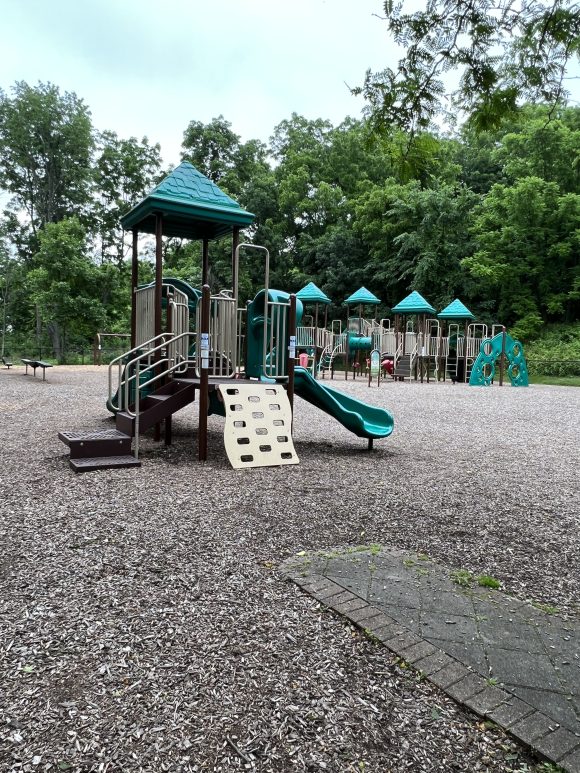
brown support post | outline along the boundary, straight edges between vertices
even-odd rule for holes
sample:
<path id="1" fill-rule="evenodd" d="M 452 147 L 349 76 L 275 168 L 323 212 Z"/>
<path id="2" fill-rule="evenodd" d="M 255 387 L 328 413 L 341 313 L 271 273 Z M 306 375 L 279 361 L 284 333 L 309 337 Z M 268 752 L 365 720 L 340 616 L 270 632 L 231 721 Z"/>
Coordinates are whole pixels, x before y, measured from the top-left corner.
<path id="1" fill-rule="evenodd" d="M 162 276 L 163 272 L 162 253 L 162 229 L 163 225 L 162 214 L 156 213 L 156 229 L 155 233 L 156 243 L 156 248 L 155 252 L 156 260 L 155 287 L 155 321 L 154 330 L 155 336 L 160 335 L 162 331 Z"/>
<path id="2" fill-rule="evenodd" d="M 172 415 L 168 415 L 164 421 L 164 442 L 167 447 L 172 444 Z M 167 299 L 166 322 L 166 329 L 169 334 L 173 334 L 173 310 L 170 301 L 169 293 Z M 167 362 L 168 367 L 172 366 L 174 363 Z M 167 376 L 164 380 L 167 384 Z"/>
<path id="3" fill-rule="evenodd" d="M 468 336 L 469 320 L 467 318 L 465 321 L 464 352 L 464 380 L 463 378 L 464 383 L 467 383 L 467 373 L 468 351 Z"/>
<path id="4" fill-rule="evenodd" d="M 427 382 L 429 385 L 430 381 L 430 368 L 431 346 L 431 335 L 429 335 L 429 350 L 427 353 Z M 431 332 L 431 328 L 429 328 L 429 333 Z"/>
<path id="5" fill-rule="evenodd" d="M 239 239 L 240 227 L 234 226 L 232 233 L 232 292 L 235 292 L 238 282 L 238 278 L 237 274 L 238 270 L 238 266 L 235 257 L 236 250 L 239 244 Z M 236 302 L 238 300 L 236 297 Z"/>
<path id="6" fill-rule="evenodd" d="M 294 387 L 294 376 L 296 349 L 296 294 L 290 294 L 290 302 L 288 328 L 289 333 L 288 350 L 288 377 L 287 392 L 290 405 L 293 415 Z"/>
<path id="7" fill-rule="evenodd" d="M 156 258 L 155 289 L 155 310 L 154 308 L 155 318 L 154 333 L 156 337 L 162 333 L 162 284 L 163 276 L 162 234 L 163 224 L 162 214 L 156 213 L 156 228 L 155 232 L 156 244 L 156 248 L 155 252 Z M 161 428 L 158 422 L 154 427 L 154 441 L 159 442 L 161 435 Z M 155 356 L 156 361 L 160 356 L 158 352 Z"/>
<path id="8" fill-rule="evenodd" d="M 130 348 L 132 349 L 136 347 L 136 322 L 137 318 L 136 301 L 136 297 L 135 292 L 138 286 L 138 229 L 134 228 L 132 231 L 132 261 L 131 284 L 131 331 Z"/>
<path id="9" fill-rule="evenodd" d="M 199 461 L 207 461 L 207 432 L 209 397 L 209 333 L 210 311 L 210 287 L 205 283 L 202 288 L 201 325 L 199 343 L 201 358 L 199 409 L 198 436 L 198 457 Z"/>
<path id="10" fill-rule="evenodd" d="M 443 347 L 443 341 L 446 337 L 447 323 L 448 322 L 444 321 L 442 323 L 440 336 L 441 338 L 441 343 L 440 352 Z M 447 381 L 446 380 L 446 372 L 448 355 L 441 358 L 443 361 L 443 382 Z"/>
<path id="11" fill-rule="evenodd" d="M 315 314 L 314 337 L 313 365 L 313 372 L 316 378 L 316 370 L 318 349 L 317 340 L 318 340 L 317 336 L 319 315 L 319 305 L 320 304 L 316 303 L 315 308 Z"/>
<path id="12" fill-rule="evenodd" d="M 505 326 L 502 326 L 502 348 L 500 358 L 500 368 L 499 387 L 503 386 L 504 372 L 505 355 L 506 347 L 506 330 Z"/>
<path id="13" fill-rule="evenodd" d="M 202 244 L 202 285 L 208 284 L 209 262 L 209 240 L 206 238 L 204 238 Z"/>

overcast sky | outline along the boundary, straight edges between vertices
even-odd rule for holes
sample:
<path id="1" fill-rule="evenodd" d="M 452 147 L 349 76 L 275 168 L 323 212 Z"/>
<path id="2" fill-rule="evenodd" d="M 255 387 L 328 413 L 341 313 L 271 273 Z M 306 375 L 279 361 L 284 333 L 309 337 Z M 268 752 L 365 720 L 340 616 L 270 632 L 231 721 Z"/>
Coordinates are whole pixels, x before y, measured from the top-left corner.
<path id="1" fill-rule="evenodd" d="M 165 163 L 179 163 L 182 135 L 190 119 L 207 123 L 222 113 L 243 140 L 256 138 L 267 141 L 274 127 L 294 111 L 311 119 L 324 118 L 338 124 L 348 115 L 359 118 L 364 101 L 351 95 L 348 87 L 362 84 L 367 67 L 378 71 L 399 58 L 387 38 L 386 25 L 379 17 L 382 12 L 382 0 L 164 0 L 0 0 L 0 87 L 7 91 L 16 80 L 51 82 L 82 97 L 91 110 L 95 127 L 114 130 L 122 137 L 146 135 L 152 142 L 160 142 Z"/>

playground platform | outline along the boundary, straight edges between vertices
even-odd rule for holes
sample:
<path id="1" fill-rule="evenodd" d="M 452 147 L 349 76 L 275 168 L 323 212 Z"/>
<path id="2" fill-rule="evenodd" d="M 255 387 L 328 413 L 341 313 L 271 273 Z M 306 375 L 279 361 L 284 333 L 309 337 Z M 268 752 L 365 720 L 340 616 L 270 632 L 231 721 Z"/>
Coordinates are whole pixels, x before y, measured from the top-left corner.
<path id="1" fill-rule="evenodd" d="M 312 552 L 289 560 L 282 566 L 282 573 L 325 606 L 342 616 L 382 643 L 398 657 L 477 715 L 500 726 L 517 740 L 533 749 L 536 753 L 571 773 L 580 772 L 580 625 L 576 620 L 566 619 L 480 584 L 466 573 L 457 575 L 423 555 L 376 547 L 352 548 Z"/>

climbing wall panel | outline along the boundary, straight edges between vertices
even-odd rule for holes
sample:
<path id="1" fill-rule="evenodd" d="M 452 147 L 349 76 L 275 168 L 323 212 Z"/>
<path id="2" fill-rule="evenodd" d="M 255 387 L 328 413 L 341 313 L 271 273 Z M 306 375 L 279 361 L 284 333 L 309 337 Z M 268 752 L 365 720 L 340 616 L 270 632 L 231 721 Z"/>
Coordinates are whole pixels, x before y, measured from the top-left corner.
<path id="1" fill-rule="evenodd" d="M 254 467 L 287 465 L 300 463 L 292 443 L 291 429 L 292 417 L 290 404 L 285 390 L 282 385 L 257 383 L 241 384 L 233 381 L 231 385 L 219 385 L 218 388 L 225 406 L 225 417 L 224 442 L 227 455 L 234 469 Z"/>

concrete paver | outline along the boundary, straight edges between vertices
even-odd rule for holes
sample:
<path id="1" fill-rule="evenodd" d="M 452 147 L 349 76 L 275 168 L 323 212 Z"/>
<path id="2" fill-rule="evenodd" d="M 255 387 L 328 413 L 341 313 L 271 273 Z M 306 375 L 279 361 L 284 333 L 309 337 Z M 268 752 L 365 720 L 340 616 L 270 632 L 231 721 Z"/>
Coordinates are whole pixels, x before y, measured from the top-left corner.
<path id="1" fill-rule="evenodd" d="M 488 717 L 543 756 L 573 773 L 580 773 L 580 622 L 576 619 L 564 619 L 497 591 L 466 583 L 465 587 L 453 580 L 450 570 L 432 562 L 423 555 L 409 555 L 400 551 L 372 546 L 302 555 L 285 563 L 283 572 L 315 597 L 375 636 L 453 697 L 479 714 Z"/>

